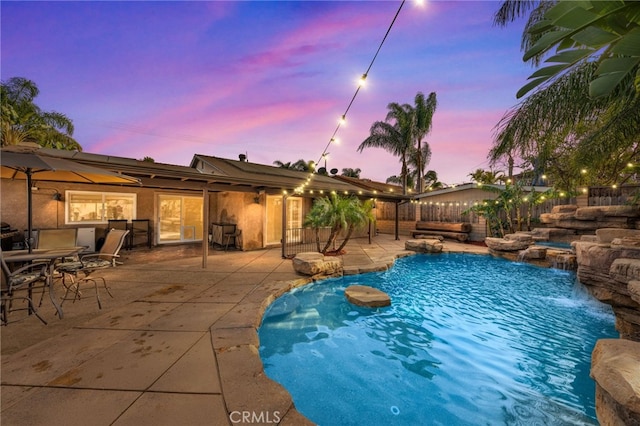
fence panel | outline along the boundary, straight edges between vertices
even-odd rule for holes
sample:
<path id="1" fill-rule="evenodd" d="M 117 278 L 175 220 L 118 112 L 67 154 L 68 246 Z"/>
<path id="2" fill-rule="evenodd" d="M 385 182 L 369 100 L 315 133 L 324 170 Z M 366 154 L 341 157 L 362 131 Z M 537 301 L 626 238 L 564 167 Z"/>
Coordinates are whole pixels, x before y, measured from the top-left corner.
<path id="1" fill-rule="evenodd" d="M 389 202 L 377 202 L 375 214 L 377 219 L 382 220 L 395 220 L 396 216 L 396 208 L 395 203 Z M 415 205 L 411 203 L 403 203 L 398 206 L 398 220 L 403 221 L 415 221 L 416 219 Z"/>
<path id="2" fill-rule="evenodd" d="M 623 185 L 615 188 L 610 186 L 606 187 L 601 186 L 595 187 L 589 187 L 588 194 L 588 206 L 602 206 L 623 205 L 628 203 L 632 199 L 638 196 L 640 192 L 640 185 L 636 184 L 629 184 L 627 185 Z"/>
<path id="3" fill-rule="evenodd" d="M 283 255 L 288 258 L 294 256 L 298 253 L 305 252 L 317 252 L 316 233 L 312 228 L 292 228 L 286 230 L 285 237 L 283 240 Z M 328 227 L 319 229 L 319 237 L 322 249 L 330 234 L 331 228 Z"/>

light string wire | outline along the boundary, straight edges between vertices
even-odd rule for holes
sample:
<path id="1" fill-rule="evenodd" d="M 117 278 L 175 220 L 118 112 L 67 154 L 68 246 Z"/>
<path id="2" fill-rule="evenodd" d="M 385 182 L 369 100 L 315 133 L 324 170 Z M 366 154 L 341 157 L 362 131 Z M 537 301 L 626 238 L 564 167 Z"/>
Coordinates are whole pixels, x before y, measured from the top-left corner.
<path id="1" fill-rule="evenodd" d="M 406 1 L 407 0 L 402 0 L 402 1 L 393 18 L 369 65 L 364 74 L 362 75 L 361 82 L 358 86 L 345 111 L 337 125 L 329 141 L 322 152 L 321 156 L 315 164 L 318 165 L 328 154 L 328 150 L 331 144 L 337 140 L 335 138 L 348 113 L 354 102 L 362 86 L 362 82 L 368 77 L 369 73 L 381 50 L 403 7 Z M 304 192 L 304 186 L 309 183 L 309 178 L 306 183 L 297 188 L 295 192 Z M 315 174 L 312 171 L 310 178 Z M 313 168 L 317 171 L 317 166 Z"/>
<path id="2" fill-rule="evenodd" d="M 398 16 L 404 5 L 406 0 L 402 0 L 402 1 L 397 11 L 385 34 L 376 51 L 374 56 L 371 61 L 366 71 L 361 78 L 366 79 L 377 57 L 389 34 L 396 21 Z M 342 120 L 346 119 L 346 116 L 354 102 L 363 84 L 359 84 L 355 92 L 344 113 L 341 118 L 342 119 L 338 124 L 318 161 L 317 165 L 327 153 L 327 151 L 331 143 L 335 141 L 335 137 L 340 128 L 342 124 Z"/>

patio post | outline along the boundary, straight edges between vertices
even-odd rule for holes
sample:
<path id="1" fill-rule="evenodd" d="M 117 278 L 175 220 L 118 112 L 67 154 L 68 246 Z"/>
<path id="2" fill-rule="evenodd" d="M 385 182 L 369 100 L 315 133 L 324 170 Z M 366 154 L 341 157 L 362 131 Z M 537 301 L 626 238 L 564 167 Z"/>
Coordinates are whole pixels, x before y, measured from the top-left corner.
<path id="1" fill-rule="evenodd" d="M 395 240 L 399 240 L 399 202 L 396 201 L 395 204 Z"/>
<path id="2" fill-rule="evenodd" d="M 209 234 L 209 195 L 208 188 L 205 186 L 203 189 L 203 227 L 202 250 L 203 254 L 202 261 L 202 268 L 206 269 L 207 265 L 209 242 L 208 238 Z"/>
<path id="3" fill-rule="evenodd" d="M 282 199 L 283 199 L 282 206 L 282 231 L 281 248 L 281 252 L 282 258 L 285 258 L 286 238 L 287 216 L 287 195 L 285 194 Z"/>

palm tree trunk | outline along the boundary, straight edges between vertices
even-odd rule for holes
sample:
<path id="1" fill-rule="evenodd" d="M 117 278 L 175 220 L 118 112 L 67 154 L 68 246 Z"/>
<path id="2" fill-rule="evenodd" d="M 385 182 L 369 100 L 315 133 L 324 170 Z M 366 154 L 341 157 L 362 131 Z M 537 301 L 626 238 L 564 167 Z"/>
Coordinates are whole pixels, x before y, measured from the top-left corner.
<path id="1" fill-rule="evenodd" d="M 315 236 L 317 248 L 318 253 L 319 252 L 321 252 L 320 247 L 320 243 L 319 228 L 315 228 Z"/>
<path id="2" fill-rule="evenodd" d="M 421 139 L 418 139 L 417 169 L 418 174 L 417 175 L 417 192 L 422 194 L 423 190 L 423 173 L 422 156 L 421 143 Z"/>
<path id="3" fill-rule="evenodd" d="M 337 237 L 338 229 L 334 227 L 332 227 L 330 235 L 326 244 L 321 252 L 322 254 L 326 254 L 326 253 L 332 245 Z"/>
<path id="4" fill-rule="evenodd" d="M 340 253 L 343 248 L 345 247 L 351 236 L 355 226 L 351 225 L 348 228 L 347 234 L 346 235 L 343 241 L 339 247 L 336 250 L 337 253 Z"/>

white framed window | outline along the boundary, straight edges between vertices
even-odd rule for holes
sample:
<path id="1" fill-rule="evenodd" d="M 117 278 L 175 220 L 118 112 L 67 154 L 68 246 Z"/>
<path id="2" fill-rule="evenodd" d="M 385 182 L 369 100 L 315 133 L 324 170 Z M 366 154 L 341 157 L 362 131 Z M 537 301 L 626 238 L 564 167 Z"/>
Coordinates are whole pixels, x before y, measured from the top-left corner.
<path id="1" fill-rule="evenodd" d="M 111 219 L 125 219 L 130 221 L 136 218 L 136 210 L 137 194 L 108 192 L 81 191 L 67 190 L 65 193 L 65 224 L 102 224 L 106 223 Z"/>

